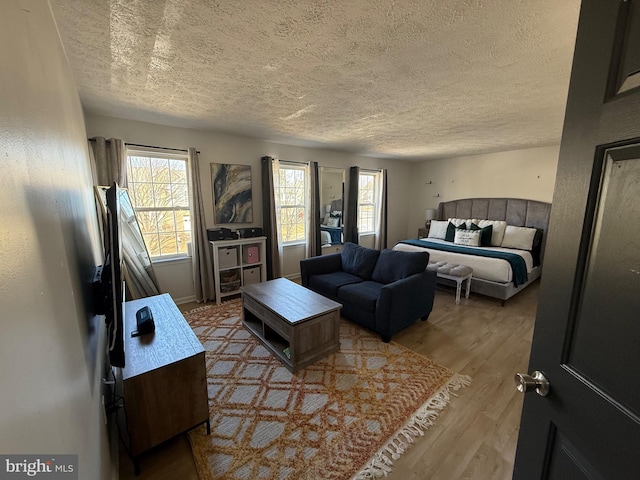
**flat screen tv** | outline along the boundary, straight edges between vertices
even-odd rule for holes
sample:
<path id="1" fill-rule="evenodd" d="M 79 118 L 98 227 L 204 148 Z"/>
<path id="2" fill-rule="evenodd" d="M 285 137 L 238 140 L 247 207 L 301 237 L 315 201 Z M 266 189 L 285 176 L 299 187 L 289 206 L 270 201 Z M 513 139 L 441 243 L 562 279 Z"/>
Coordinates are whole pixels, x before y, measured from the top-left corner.
<path id="1" fill-rule="evenodd" d="M 115 367 L 125 367 L 124 318 L 124 292 L 123 259 L 121 232 L 120 198 L 122 189 L 115 183 L 105 191 L 95 190 L 100 194 L 103 207 L 104 231 L 104 262 L 99 282 L 100 298 L 98 308 L 105 316 L 107 332 L 107 346 L 110 364 Z"/>

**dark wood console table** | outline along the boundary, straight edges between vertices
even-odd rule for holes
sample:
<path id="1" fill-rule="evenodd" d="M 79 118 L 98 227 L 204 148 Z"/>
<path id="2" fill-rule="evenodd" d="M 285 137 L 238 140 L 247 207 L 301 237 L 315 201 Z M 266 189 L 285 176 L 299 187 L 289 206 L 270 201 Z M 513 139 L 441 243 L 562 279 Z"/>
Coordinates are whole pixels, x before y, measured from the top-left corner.
<path id="1" fill-rule="evenodd" d="M 125 303 L 125 345 L 126 367 L 120 370 L 121 376 L 127 427 L 122 433 L 128 432 L 128 450 L 134 461 L 135 471 L 139 472 L 137 457 L 151 448 L 198 425 L 205 423 L 210 434 L 205 356 L 204 348 L 169 295 L 164 294 Z M 145 306 L 149 306 L 154 317 L 155 333 L 132 338 L 130 333 L 136 329 L 136 311 Z"/>

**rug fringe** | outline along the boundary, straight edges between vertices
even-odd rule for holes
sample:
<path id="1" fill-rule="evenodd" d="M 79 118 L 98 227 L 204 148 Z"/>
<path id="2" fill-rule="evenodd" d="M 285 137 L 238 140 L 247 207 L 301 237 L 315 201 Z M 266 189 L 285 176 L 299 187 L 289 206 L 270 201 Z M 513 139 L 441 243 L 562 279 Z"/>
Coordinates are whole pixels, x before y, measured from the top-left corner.
<path id="1" fill-rule="evenodd" d="M 423 436 L 428 429 L 432 426 L 440 411 L 448 405 L 452 396 L 458 396 L 453 392 L 471 384 L 471 377 L 466 375 L 454 374 L 445 385 L 428 400 L 396 433 L 369 461 L 351 480 L 367 480 L 386 476 L 392 471 L 393 461 L 398 459 L 414 441 L 417 436 Z"/>

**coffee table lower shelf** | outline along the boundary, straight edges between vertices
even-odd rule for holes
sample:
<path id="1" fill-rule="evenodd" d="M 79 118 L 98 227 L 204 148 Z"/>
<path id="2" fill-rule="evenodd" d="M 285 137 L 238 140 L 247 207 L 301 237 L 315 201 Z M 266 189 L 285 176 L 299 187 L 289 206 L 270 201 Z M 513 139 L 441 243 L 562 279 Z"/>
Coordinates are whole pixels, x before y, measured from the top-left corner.
<path id="1" fill-rule="evenodd" d="M 254 316 L 249 312 L 245 312 L 243 322 L 244 326 L 275 356 L 277 357 L 291 370 L 293 369 L 293 365 L 290 359 L 290 352 L 288 357 L 284 351 L 290 347 L 288 341 L 283 338 Z"/>

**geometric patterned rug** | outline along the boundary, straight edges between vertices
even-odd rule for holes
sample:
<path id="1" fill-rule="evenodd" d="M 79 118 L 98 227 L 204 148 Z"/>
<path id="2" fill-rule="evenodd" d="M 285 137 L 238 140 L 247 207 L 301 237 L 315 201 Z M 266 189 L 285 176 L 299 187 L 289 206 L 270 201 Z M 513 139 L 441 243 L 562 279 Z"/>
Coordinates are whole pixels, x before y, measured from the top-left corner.
<path id="1" fill-rule="evenodd" d="M 243 327 L 241 301 L 236 299 L 217 306 L 206 306 L 183 314 L 205 348 L 211 428 L 211 434 L 207 435 L 204 427 L 193 428 L 189 436 L 198 473 L 202 480 L 225 479 L 365 479 L 383 476 L 392 470 L 393 463 L 418 436 L 423 435 L 450 401 L 454 391 L 470 383 L 470 377 L 460 375 L 394 342 L 383 343 L 378 336 L 344 319 L 340 319 L 340 351 L 292 374 Z"/>

